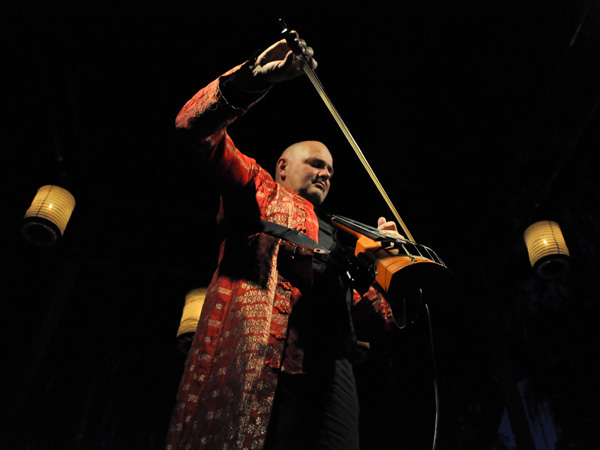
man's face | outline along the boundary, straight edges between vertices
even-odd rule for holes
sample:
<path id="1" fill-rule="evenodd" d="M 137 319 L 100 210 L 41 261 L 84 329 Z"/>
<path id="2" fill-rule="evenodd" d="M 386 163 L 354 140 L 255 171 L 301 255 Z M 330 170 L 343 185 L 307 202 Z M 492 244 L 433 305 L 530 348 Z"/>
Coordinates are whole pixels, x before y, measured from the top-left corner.
<path id="1" fill-rule="evenodd" d="M 284 186 L 298 193 L 316 206 L 320 205 L 325 200 L 330 188 L 330 180 L 333 174 L 333 161 L 330 153 L 325 145 L 316 141 L 307 141 L 292 146 L 285 151 L 278 163 L 278 182 Z"/>

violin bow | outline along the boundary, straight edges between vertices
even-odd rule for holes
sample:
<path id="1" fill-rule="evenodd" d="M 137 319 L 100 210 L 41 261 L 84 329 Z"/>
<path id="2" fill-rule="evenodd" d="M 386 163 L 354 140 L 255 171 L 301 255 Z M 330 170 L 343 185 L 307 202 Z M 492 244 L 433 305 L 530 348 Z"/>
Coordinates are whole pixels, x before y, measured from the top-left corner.
<path id="1" fill-rule="evenodd" d="M 279 18 L 282 33 L 291 49 L 297 58 L 303 62 L 303 69 L 335 120 L 374 183 L 390 209 L 406 236 L 411 242 L 415 242 L 411 234 L 390 199 L 357 143 L 335 107 L 326 93 L 322 84 L 311 66 L 304 55 L 300 46 L 293 38 L 284 20 Z"/>

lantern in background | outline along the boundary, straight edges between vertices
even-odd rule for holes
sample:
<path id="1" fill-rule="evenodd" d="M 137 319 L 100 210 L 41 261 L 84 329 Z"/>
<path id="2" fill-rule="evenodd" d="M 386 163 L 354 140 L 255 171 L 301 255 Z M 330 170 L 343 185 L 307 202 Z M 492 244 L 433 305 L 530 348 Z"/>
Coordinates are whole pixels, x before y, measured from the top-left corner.
<path id="1" fill-rule="evenodd" d="M 530 262 L 535 272 L 540 278 L 547 279 L 552 279 L 557 278 L 565 274 L 568 269 L 569 263 L 570 255 L 560 228 L 556 222 L 546 220 L 537 222 L 529 226 L 524 233 L 524 239 L 528 250 Z"/>
<path id="2" fill-rule="evenodd" d="M 47 185 L 39 188 L 29 209 L 27 210 L 23 221 L 22 232 L 25 239 L 34 244 L 44 246 L 54 245 L 63 234 L 73 211 L 75 206 L 75 200 L 72 194 L 64 188 L 54 185 Z"/>
<path id="3" fill-rule="evenodd" d="M 206 296 L 207 288 L 204 287 L 191 290 L 187 293 L 180 323 L 177 333 L 177 337 L 180 338 L 188 333 L 192 335 L 195 333 L 199 320 L 199 319 Z"/>

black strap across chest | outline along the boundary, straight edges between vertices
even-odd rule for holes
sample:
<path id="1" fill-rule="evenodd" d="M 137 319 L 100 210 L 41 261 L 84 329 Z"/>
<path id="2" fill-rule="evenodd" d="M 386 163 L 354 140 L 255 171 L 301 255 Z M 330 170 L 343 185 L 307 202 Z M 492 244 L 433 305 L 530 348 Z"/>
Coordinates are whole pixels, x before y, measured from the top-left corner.
<path id="1" fill-rule="evenodd" d="M 261 231 L 265 233 L 288 241 L 304 247 L 314 248 L 320 250 L 320 253 L 330 253 L 330 248 L 320 244 L 305 234 L 297 230 L 291 229 L 273 222 L 261 220 Z"/>

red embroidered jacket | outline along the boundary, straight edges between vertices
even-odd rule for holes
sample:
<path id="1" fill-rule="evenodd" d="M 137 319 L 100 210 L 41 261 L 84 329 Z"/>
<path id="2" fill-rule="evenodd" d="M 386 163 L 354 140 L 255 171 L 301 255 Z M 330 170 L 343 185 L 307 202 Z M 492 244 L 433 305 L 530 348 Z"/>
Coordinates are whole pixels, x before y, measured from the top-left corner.
<path id="1" fill-rule="evenodd" d="M 167 450 L 261 449 L 263 445 L 271 412 L 279 371 L 299 372 L 302 365 L 302 352 L 289 342 L 284 356 L 284 346 L 288 330 L 288 318 L 292 307 L 303 294 L 277 271 L 278 258 L 285 258 L 291 245 L 265 234 L 251 232 L 229 238 L 221 246 L 218 267 L 210 284 L 196 334 L 186 362 L 169 430 Z M 222 194 L 218 222 L 233 224 L 239 229 L 251 229 L 256 220 L 265 219 L 300 231 L 318 241 L 318 221 L 311 203 L 297 194 L 282 187 L 253 159 L 238 152 L 226 130 L 227 126 L 246 111 L 227 102 L 220 89 L 220 81 L 236 68 L 199 91 L 183 108 L 176 119 L 176 126 L 202 155 L 208 172 L 220 188 Z M 363 299 L 355 293 L 354 301 L 359 309 L 378 314 L 388 325 L 393 323 L 391 310 L 381 295 L 372 289 Z M 311 266 L 311 255 L 295 259 L 299 274 Z"/>

